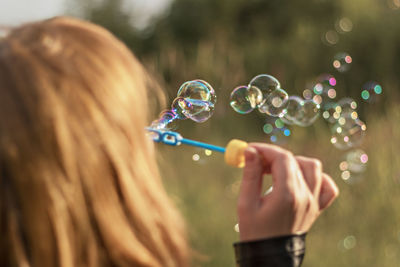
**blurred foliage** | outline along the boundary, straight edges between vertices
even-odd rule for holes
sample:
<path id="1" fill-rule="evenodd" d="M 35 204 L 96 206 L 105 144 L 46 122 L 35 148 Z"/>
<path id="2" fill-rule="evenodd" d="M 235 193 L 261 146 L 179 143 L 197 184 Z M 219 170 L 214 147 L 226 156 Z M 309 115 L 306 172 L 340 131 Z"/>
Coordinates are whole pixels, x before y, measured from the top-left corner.
<path id="1" fill-rule="evenodd" d="M 267 137 L 261 130 L 266 117 L 254 112 L 245 116 L 235 113 L 228 105 L 230 92 L 237 86 L 247 84 L 256 74 L 267 73 L 277 77 L 290 95 L 297 94 L 310 87 L 320 73 L 333 73 L 337 79 L 338 99 L 349 95 L 359 102 L 361 119 L 368 123 L 368 136 L 362 147 L 370 154 L 369 168 L 361 183 L 350 186 L 341 181 L 338 166 L 343 153 L 329 144 L 330 132 L 326 123 L 320 118 L 314 126 L 307 128 L 292 127 L 293 134 L 285 146 L 297 153 L 321 158 L 327 172 L 333 176 L 341 189 L 341 196 L 334 206 L 323 215 L 310 233 L 307 254 L 304 266 L 319 267 L 356 266 L 400 266 L 400 214 L 394 203 L 400 203 L 400 158 L 396 155 L 400 144 L 400 112 L 398 107 L 400 76 L 400 2 L 396 0 L 308 0 L 175 0 L 164 14 L 156 18 L 144 29 L 138 29 L 133 22 L 141 15 L 121 0 L 77 1 L 75 9 L 82 16 L 109 29 L 127 44 L 166 90 L 171 102 L 183 81 L 200 78 L 212 83 L 219 97 L 214 116 L 207 122 L 199 124 L 189 121 L 179 121 L 179 130 L 185 137 L 223 145 L 231 138 L 267 142 Z M 203 266 L 233 266 L 233 250 L 230 244 L 238 239 L 233 229 L 235 222 L 235 204 L 241 172 L 225 166 L 221 155 L 204 156 L 204 152 L 185 147 L 175 148 L 160 146 L 161 164 L 168 190 L 188 220 L 188 226 L 194 248 L 208 257 L 199 263 Z M 377 104 L 362 104 L 360 96 L 361 86 L 369 80 L 375 80 L 383 85 L 384 95 Z M 338 44 L 330 44 L 325 39 L 326 32 L 335 30 L 335 24 L 343 17 L 349 18 L 353 25 L 352 32 L 338 34 Z M 337 73 L 332 65 L 334 54 L 344 51 L 353 57 L 351 69 L 345 73 Z M 346 236 L 354 236 L 356 241 L 354 248 L 344 246 Z M 190 156 L 198 152 L 201 160 L 195 163 Z"/>

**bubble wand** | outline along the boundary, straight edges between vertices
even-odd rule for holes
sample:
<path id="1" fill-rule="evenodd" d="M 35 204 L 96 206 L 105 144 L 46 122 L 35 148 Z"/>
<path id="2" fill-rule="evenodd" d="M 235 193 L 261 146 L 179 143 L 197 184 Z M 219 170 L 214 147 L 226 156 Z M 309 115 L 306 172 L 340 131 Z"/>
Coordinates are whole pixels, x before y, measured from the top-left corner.
<path id="1" fill-rule="evenodd" d="M 244 151 L 249 145 L 245 142 L 237 139 L 233 139 L 229 142 L 225 148 L 185 138 L 182 137 L 182 135 L 176 132 L 159 130 L 151 128 L 147 128 L 148 131 L 152 133 L 151 137 L 153 141 L 158 143 L 162 143 L 173 146 L 178 146 L 182 144 L 203 148 L 218 152 L 223 153 L 225 161 L 228 165 L 240 168 L 244 167 L 245 162 L 244 155 Z"/>

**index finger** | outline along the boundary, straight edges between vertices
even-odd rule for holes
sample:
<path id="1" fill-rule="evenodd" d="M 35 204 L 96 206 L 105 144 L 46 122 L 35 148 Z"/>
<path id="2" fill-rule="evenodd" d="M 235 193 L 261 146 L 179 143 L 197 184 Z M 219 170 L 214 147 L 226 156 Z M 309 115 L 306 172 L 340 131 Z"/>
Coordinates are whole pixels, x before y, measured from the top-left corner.
<path id="1" fill-rule="evenodd" d="M 269 168 L 271 172 L 273 182 L 274 190 L 294 190 L 296 184 L 297 184 L 295 179 L 299 169 L 297 162 L 291 152 L 274 145 L 267 144 L 261 143 L 250 143 L 249 146 L 254 148 L 261 155 L 264 166 L 268 169 Z"/>

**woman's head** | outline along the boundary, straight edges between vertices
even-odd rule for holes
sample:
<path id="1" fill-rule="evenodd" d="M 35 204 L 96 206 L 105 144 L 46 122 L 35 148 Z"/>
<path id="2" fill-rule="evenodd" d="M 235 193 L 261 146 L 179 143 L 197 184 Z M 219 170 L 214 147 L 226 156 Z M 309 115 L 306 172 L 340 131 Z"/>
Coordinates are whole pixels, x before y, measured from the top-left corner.
<path id="1" fill-rule="evenodd" d="M 123 44 L 101 27 L 71 18 L 56 18 L 50 20 L 29 24 L 13 30 L 0 43 L 0 228 L 2 237 L 0 243 L 0 263 L 24 266 L 163 266 L 186 265 L 188 253 L 181 219 L 163 189 L 144 129 L 148 121 L 148 94 L 146 90 L 146 74 L 141 65 Z"/>

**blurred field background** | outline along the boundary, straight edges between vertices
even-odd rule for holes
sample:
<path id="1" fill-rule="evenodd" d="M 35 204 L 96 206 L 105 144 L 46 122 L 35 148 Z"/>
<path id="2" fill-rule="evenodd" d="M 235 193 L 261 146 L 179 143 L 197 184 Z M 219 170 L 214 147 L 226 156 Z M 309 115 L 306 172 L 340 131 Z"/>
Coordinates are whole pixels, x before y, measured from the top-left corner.
<path id="1" fill-rule="evenodd" d="M 292 134 L 283 145 L 298 154 L 321 158 L 327 171 L 336 181 L 341 190 L 340 198 L 320 219 L 309 234 L 307 252 L 304 267 L 369 266 L 393 267 L 400 265 L 400 158 L 397 154 L 400 147 L 400 110 L 399 106 L 400 60 L 400 2 L 396 0 L 314 0 L 310 1 L 260 0 L 174 0 L 164 12 L 150 20 L 146 26 L 135 24 L 143 15 L 135 11 L 135 3 L 116 0 L 80 1 L 70 7 L 72 12 L 109 28 L 130 47 L 167 92 L 170 105 L 179 87 L 185 81 L 199 78 L 208 81 L 215 89 L 219 98 L 213 118 L 201 124 L 190 121 L 178 121 L 178 131 L 185 137 L 224 146 L 232 137 L 250 141 L 271 142 L 262 129 L 266 116 L 256 112 L 245 115 L 235 113 L 229 105 L 229 94 L 237 85 L 246 85 L 256 74 L 267 73 L 277 77 L 290 95 L 300 95 L 320 73 L 332 73 L 337 79 L 337 100 L 348 95 L 358 101 L 360 118 L 367 123 L 367 136 L 362 146 L 369 156 L 368 168 L 359 183 L 347 184 L 341 178 L 338 166 L 344 153 L 331 146 L 329 125 L 321 118 L 310 128 L 290 127 Z M 158 145 L 161 167 L 166 187 L 186 218 L 193 247 L 204 256 L 195 261 L 197 266 L 234 266 L 232 243 L 238 240 L 233 227 L 236 223 L 235 205 L 242 171 L 225 166 L 222 155 L 206 156 L 203 151 L 187 147 L 176 148 Z M 362 84 L 372 79 L 381 84 L 384 92 L 378 102 L 370 104 L 362 101 L 360 96 Z M 339 74 L 332 66 L 334 54 L 344 51 L 354 58 L 350 71 Z M 337 33 L 337 23 L 341 18 L 348 18 L 352 24 L 351 32 Z M 192 161 L 193 154 L 201 156 L 199 161 Z"/>
<path id="2" fill-rule="evenodd" d="M 199 78 L 208 81 L 216 91 L 218 100 L 213 118 L 201 124 L 186 120 L 178 122 L 178 131 L 185 137 L 224 146 L 232 137 L 249 141 L 270 142 L 269 136 L 262 131 L 267 116 L 255 111 L 247 115 L 236 114 L 229 105 L 229 93 L 239 85 L 245 85 L 257 74 L 266 73 L 277 77 L 290 95 L 299 95 L 322 73 L 332 73 L 337 79 L 337 99 L 348 96 L 357 100 L 359 116 L 367 125 L 367 135 L 361 147 L 369 156 L 368 168 L 359 183 L 349 184 L 342 181 L 338 166 L 345 153 L 332 146 L 329 125 L 320 117 L 313 126 L 305 128 L 291 126 L 292 135 L 284 140 L 283 146 L 299 154 L 319 158 L 323 161 L 325 170 L 334 178 L 341 190 L 340 198 L 319 220 L 309 234 L 304 267 L 347 267 L 370 266 L 391 267 L 400 266 L 400 157 L 398 153 L 400 146 L 400 96 L 400 0 L 307 0 L 173 0 L 158 16 L 149 17 L 137 8 L 136 1 L 106 0 L 76 0 L 67 2 L 66 13 L 91 20 L 109 29 L 130 47 L 168 94 L 168 105 L 172 102 L 180 85 L 186 81 Z M 234 266 L 232 242 L 237 242 L 235 205 L 242 171 L 225 166 L 222 155 L 206 156 L 203 151 L 188 147 L 171 147 L 157 145 L 164 182 L 170 194 L 185 216 L 192 245 L 202 256 L 195 260 L 195 266 Z M 371 79 L 383 85 L 383 94 L 376 103 L 363 102 L 360 95 L 362 85 Z M 340 74 L 332 67 L 333 57 L 339 52 L 348 52 L 353 58 L 350 71 Z M 351 20 L 351 30 L 343 33 L 336 27 L 342 17 Z M 199 154 L 200 160 L 192 161 L 193 154 Z"/>

